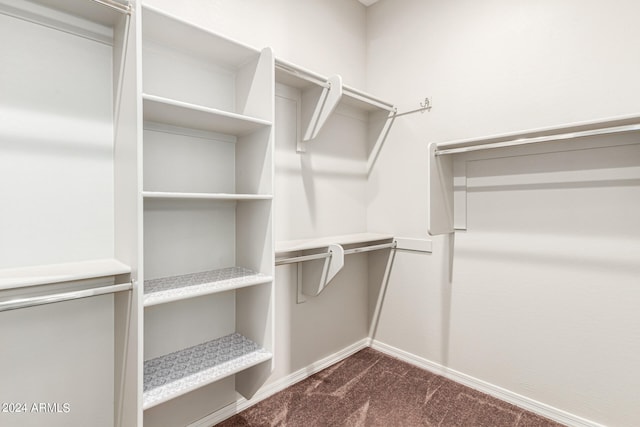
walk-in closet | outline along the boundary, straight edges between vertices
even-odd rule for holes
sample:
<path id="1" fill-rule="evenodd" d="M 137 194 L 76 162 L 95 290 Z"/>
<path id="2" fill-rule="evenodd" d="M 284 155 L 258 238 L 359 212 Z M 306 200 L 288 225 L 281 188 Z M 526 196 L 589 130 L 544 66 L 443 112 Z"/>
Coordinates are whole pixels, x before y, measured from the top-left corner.
<path id="1" fill-rule="evenodd" d="M 0 0 L 0 426 L 152 427 L 381 425 L 634 427 L 640 425 L 640 82 L 636 2 L 491 2 L 399 0 L 185 0 Z"/>

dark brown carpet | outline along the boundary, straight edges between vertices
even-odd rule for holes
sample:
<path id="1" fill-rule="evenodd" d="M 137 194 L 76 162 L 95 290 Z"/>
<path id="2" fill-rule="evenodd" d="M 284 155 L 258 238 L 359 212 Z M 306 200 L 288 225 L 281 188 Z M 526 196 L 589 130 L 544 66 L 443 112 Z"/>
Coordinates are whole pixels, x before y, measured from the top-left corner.
<path id="1" fill-rule="evenodd" d="M 371 349 L 365 349 L 350 357 L 264 400 L 218 425 L 223 427 L 272 426 L 286 427 L 339 426 L 379 426 L 500 427 L 557 427 L 561 425 L 512 405 Z"/>

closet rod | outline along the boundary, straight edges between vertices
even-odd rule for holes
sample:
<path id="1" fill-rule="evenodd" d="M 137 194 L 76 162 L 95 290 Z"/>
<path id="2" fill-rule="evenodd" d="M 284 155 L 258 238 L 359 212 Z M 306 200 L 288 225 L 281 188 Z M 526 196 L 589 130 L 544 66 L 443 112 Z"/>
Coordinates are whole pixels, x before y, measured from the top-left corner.
<path id="1" fill-rule="evenodd" d="M 376 98 L 371 95 L 348 86 L 343 86 L 343 90 L 345 95 L 350 96 L 365 103 L 374 105 L 377 107 L 390 112 L 396 113 L 397 111 L 395 106 L 387 102 L 380 99 Z"/>
<path id="2" fill-rule="evenodd" d="M 438 148 L 438 144 L 434 153 L 436 156 L 461 153 L 489 149 L 501 148 L 515 146 L 561 140 L 565 140 L 583 137 L 631 132 L 640 130 L 640 124 L 629 125 L 601 128 L 589 130 L 564 133 L 548 135 L 536 137 L 521 138 L 505 141 L 493 143 L 470 145 L 456 148 Z M 446 143 L 442 145 L 446 147 Z"/>
<path id="3" fill-rule="evenodd" d="M 330 250 L 329 252 L 288 258 L 276 259 L 275 265 L 280 265 L 303 262 L 306 261 L 319 259 L 328 258 L 332 256 L 332 252 Z M 354 248 L 343 251 L 345 255 L 372 251 L 384 249 L 395 249 L 397 245 L 396 241 L 388 243 Z"/>
<path id="4" fill-rule="evenodd" d="M 94 2 L 111 8 L 123 13 L 127 14 L 131 14 L 131 5 L 129 1 L 107 0 L 91 0 Z"/>
<path id="5" fill-rule="evenodd" d="M 275 67 L 281 70 L 322 87 L 329 88 L 330 86 L 326 78 L 322 76 L 311 71 L 294 64 L 285 61 L 281 59 L 275 58 Z"/>
<path id="6" fill-rule="evenodd" d="M 120 284 L 75 291 L 40 296 L 36 296 L 16 299 L 0 302 L 0 312 L 48 304 L 72 300 L 125 291 L 129 291 L 133 289 L 133 285 L 130 281 L 129 283 Z"/>

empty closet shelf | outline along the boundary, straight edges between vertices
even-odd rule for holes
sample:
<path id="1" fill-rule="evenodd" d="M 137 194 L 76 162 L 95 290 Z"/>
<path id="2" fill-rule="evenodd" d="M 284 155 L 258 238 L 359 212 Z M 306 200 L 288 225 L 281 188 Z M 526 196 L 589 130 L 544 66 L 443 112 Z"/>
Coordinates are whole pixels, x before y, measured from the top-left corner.
<path id="1" fill-rule="evenodd" d="M 0 270 L 0 289 L 7 289 L 38 285 L 59 283 L 126 274 L 131 273 L 131 268 L 117 260 L 113 259 L 98 259 L 85 261 L 55 264 L 41 265 L 17 268 L 5 269 Z"/>
<path id="2" fill-rule="evenodd" d="M 181 127 L 221 133 L 239 136 L 248 134 L 271 125 L 270 121 L 235 113 L 184 102 L 152 95 L 143 94 L 143 106 L 144 120 Z"/>
<path id="3" fill-rule="evenodd" d="M 144 307 L 220 292 L 272 282 L 271 276 L 240 267 L 231 267 L 222 269 L 201 272 L 169 277 L 148 280 L 144 280 Z"/>
<path id="4" fill-rule="evenodd" d="M 324 248 L 331 244 L 338 244 L 342 246 L 361 244 L 370 244 L 379 241 L 388 241 L 393 240 L 394 236 L 389 234 L 369 233 L 359 233 L 355 234 L 341 235 L 284 241 L 280 241 L 276 242 L 275 253 L 283 253 L 310 250 Z"/>
<path id="5" fill-rule="evenodd" d="M 144 376 L 143 409 L 147 409 L 211 383 L 219 380 L 271 359 L 273 355 L 254 342 L 237 333 L 226 336 L 149 360 L 144 362 Z"/>
<path id="6" fill-rule="evenodd" d="M 147 191 L 143 191 L 142 195 L 145 198 L 172 199 L 195 199 L 218 200 L 232 200 L 230 201 L 239 200 L 269 200 L 273 199 L 273 196 L 268 194 L 248 194 L 226 193 L 204 193 L 182 192 L 167 192 Z"/>

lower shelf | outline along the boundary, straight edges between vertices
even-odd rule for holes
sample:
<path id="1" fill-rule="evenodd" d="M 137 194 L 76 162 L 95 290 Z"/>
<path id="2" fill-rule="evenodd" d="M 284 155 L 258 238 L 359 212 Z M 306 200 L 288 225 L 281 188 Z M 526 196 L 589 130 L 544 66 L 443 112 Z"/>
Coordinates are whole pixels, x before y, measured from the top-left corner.
<path id="1" fill-rule="evenodd" d="M 149 360 L 144 362 L 144 378 L 143 409 L 147 409 L 234 374 L 271 359 L 273 355 L 254 342 L 239 334 L 235 333 L 220 338 Z"/>

